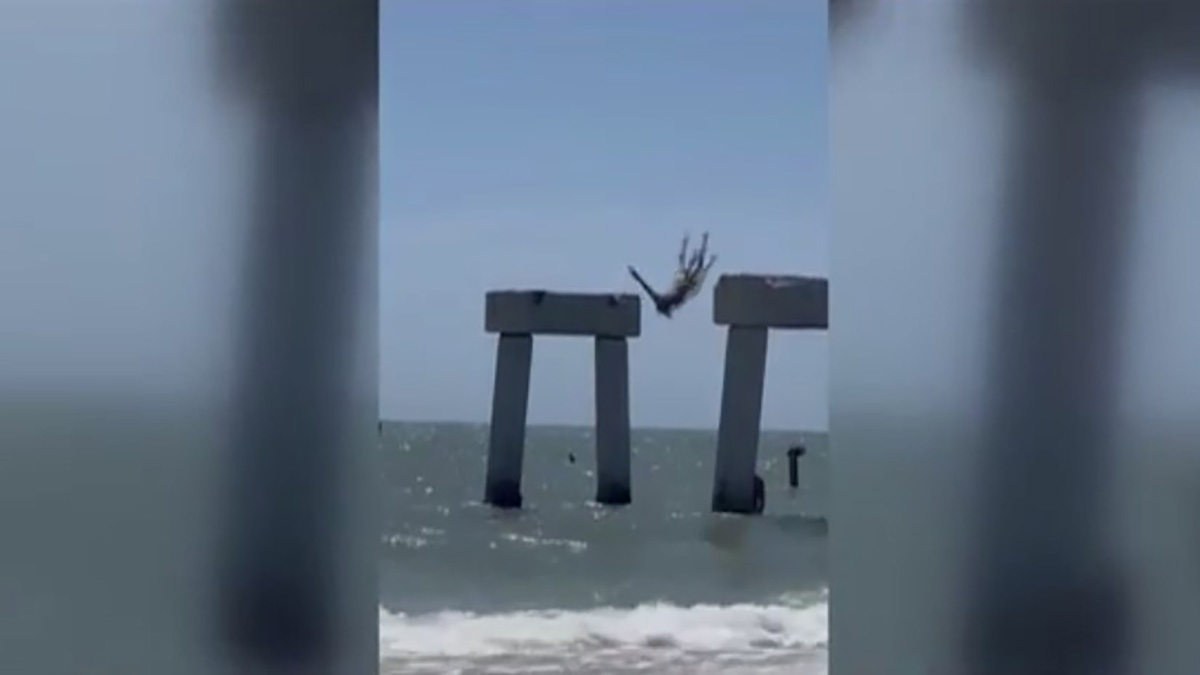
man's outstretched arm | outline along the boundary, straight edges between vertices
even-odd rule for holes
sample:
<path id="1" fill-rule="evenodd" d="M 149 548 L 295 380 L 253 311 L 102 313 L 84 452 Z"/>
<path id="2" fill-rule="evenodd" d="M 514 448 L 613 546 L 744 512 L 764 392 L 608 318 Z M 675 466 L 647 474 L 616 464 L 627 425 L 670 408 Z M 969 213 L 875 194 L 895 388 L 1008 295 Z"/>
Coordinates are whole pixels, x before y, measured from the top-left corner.
<path id="1" fill-rule="evenodd" d="M 633 266 L 629 266 L 628 270 L 630 274 L 657 306 L 661 301 L 661 296 L 650 286 Z"/>
<path id="2" fill-rule="evenodd" d="M 660 294 L 651 287 L 633 266 L 628 268 L 631 275 L 652 300 L 658 312 L 664 316 L 670 317 L 673 311 L 697 295 L 709 270 L 715 261 L 716 256 L 709 256 L 707 252 L 708 240 L 708 233 L 704 233 L 700 247 L 695 251 L 689 251 L 689 236 L 684 236 L 678 259 L 679 265 L 671 288 L 664 294 Z"/>

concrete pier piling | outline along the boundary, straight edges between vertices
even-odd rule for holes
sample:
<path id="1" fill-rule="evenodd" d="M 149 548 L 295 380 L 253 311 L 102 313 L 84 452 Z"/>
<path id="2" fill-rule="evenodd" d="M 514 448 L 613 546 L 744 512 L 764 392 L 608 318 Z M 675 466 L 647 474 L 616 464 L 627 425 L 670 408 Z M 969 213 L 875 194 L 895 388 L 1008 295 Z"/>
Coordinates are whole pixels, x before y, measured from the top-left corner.
<path id="1" fill-rule="evenodd" d="M 595 381 L 597 476 L 596 502 L 608 505 L 628 504 L 631 500 L 631 461 L 628 368 L 628 339 L 640 335 L 640 297 L 628 294 L 555 293 L 541 290 L 492 291 L 486 295 L 485 332 L 499 335 L 486 476 L 485 503 L 501 508 L 520 508 L 522 504 L 521 481 L 534 335 L 589 336 L 595 340 Z"/>
<path id="2" fill-rule="evenodd" d="M 609 505 L 622 505 L 631 503 L 631 451 L 629 397 L 628 344 L 625 338 L 595 337 L 595 431 L 597 462 L 597 483 L 596 502 Z"/>
<path id="3" fill-rule="evenodd" d="M 790 276 L 722 275 L 714 289 L 714 323 L 728 327 L 724 375 L 712 497 L 712 511 L 717 512 L 751 514 L 761 512 L 762 497 L 756 494 L 756 466 L 765 376 L 769 329 L 795 329 L 828 330 L 828 281 L 822 278 Z"/>
<path id="4" fill-rule="evenodd" d="M 521 481 L 532 359 L 533 335 L 519 333 L 502 333 L 498 340 L 489 440 L 485 502 L 501 508 L 520 508 L 522 504 Z"/>
<path id="5" fill-rule="evenodd" d="M 765 327 L 730 326 L 727 338 L 718 435 L 712 510 L 748 513 L 754 513 L 754 479 L 760 431 L 761 409 L 764 390 L 768 332 Z"/>

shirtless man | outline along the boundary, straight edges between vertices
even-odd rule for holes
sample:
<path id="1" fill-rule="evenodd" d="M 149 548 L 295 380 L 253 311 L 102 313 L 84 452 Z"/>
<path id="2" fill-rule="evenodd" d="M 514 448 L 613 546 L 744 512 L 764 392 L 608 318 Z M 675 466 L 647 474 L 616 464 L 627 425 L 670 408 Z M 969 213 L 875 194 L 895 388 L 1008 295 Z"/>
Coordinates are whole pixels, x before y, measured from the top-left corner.
<path id="1" fill-rule="evenodd" d="M 675 310 L 697 295 L 703 284 L 708 272 L 716 261 L 716 255 L 709 256 L 707 251 L 708 233 L 702 235 L 700 247 L 689 255 L 689 237 L 685 235 L 678 258 L 678 267 L 671 288 L 665 293 L 660 294 L 650 286 L 632 265 L 628 268 L 631 275 L 652 300 L 658 313 L 669 319 Z"/>

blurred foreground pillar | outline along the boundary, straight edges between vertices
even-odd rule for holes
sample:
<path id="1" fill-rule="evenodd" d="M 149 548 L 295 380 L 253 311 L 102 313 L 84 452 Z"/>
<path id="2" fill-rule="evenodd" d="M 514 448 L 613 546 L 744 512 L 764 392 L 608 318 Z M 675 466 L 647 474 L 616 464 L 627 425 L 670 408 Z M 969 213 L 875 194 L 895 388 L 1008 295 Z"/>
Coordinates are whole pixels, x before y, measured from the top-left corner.
<path id="1" fill-rule="evenodd" d="M 1200 62 L 1196 2 L 1048 2 L 1011 0 L 904 3 L 834 2 L 833 177 L 839 334 L 831 346 L 831 429 L 835 516 L 831 531 L 831 663 L 833 675 L 1129 673 L 1132 646 L 1130 573 L 1115 547 L 1114 445 L 1131 251 L 1145 87 L 1156 76 L 1176 84 Z M 897 312 L 899 298 L 917 299 L 910 313 Z"/>
<path id="2" fill-rule="evenodd" d="M 368 456 L 372 449 L 376 411 L 359 410 L 363 383 L 355 380 L 363 333 L 373 345 L 376 326 L 360 320 L 368 297 L 375 297 L 373 249 L 377 224 L 375 172 L 378 76 L 378 4 L 373 0 L 258 2 L 230 0 L 219 6 L 220 68 L 233 92 L 254 110 L 257 164 L 247 220 L 248 256 L 245 266 L 236 435 L 233 446 L 227 531 L 220 570 L 219 627 L 233 659 L 256 672 L 309 673 L 373 672 L 378 666 L 377 611 L 374 571 L 377 537 Z"/>
<path id="3" fill-rule="evenodd" d="M 977 6 L 977 33 L 1010 70 L 1015 102 L 1001 226 L 998 309 L 992 329 L 994 359 L 990 381 L 990 421 L 977 485 L 979 500 L 970 557 L 965 668 L 984 675 L 1085 673 L 1091 675 L 1128 672 L 1131 653 L 1131 604 L 1128 571 L 1116 560 L 1114 522 L 1115 424 L 1123 317 L 1131 259 L 1133 197 L 1137 184 L 1142 91 L 1148 78 L 1199 56 L 1194 3 L 1045 3 L 984 0 Z"/>
<path id="4" fill-rule="evenodd" d="M 1020 672 L 1029 675 L 1121 673 L 1126 645 L 1124 587 L 1109 549 L 1110 487 L 1120 324 L 1137 126 L 1135 76 L 1122 15 L 1130 14 L 1124 3 L 1101 3 L 1087 12 L 1095 20 L 1082 27 L 1074 20 L 1082 10 L 1058 11 L 1018 1 L 989 14 L 985 30 L 998 31 L 1011 66 L 1016 105 L 1004 183 L 1004 211 L 1001 218 L 997 312 L 991 330 L 994 358 L 989 382 L 990 418 L 978 480 L 978 511 L 971 539 L 966 647 L 969 671 L 983 675 Z"/>

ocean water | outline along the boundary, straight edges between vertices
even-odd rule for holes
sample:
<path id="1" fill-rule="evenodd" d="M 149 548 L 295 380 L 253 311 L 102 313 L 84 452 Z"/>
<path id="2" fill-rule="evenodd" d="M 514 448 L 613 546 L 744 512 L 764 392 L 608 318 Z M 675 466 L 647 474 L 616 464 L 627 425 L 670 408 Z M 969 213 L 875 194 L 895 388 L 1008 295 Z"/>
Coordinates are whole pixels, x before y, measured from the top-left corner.
<path id="1" fill-rule="evenodd" d="M 488 673 L 825 674 L 827 658 L 827 438 L 817 433 L 763 433 L 758 463 L 767 487 L 766 513 L 759 517 L 719 516 L 708 513 L 716 433 L 703 431 L 635 430 L 633 436 L 633 505 L 609 509 L 594 504 L 594 439 L 590 428 L 531 427 L 527 439 L 524 480 L 525 509 L 507 513 L 481 506 L 488 427 L 468 424 L 385 423 L 380 441 L 386 479 L 384 557 L 380 570 L 380 649 L 382 673 Z M 787 487 L 786 448 L 802 441 L 810 451 L 801 461 L 800 487 Z"/>

